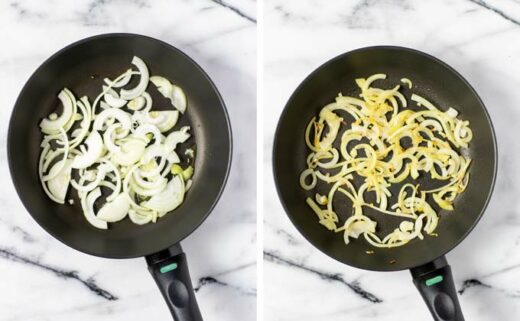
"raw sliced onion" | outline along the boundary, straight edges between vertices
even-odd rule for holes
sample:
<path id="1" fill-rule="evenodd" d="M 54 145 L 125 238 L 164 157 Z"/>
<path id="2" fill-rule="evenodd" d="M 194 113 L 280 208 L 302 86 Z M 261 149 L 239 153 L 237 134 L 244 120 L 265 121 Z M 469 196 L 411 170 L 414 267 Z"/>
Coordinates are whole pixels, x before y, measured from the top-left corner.
<path id="1" fill-rule="evenodd" d="M 184 143 L 190 136 L 189 132 L 190 128 L 187 126 L 183 126 L 180 130 L 172 132 L 167 136 L 165 141 L 164 143 L 165 147 L 169 150 L 175 150 L 176 146 L 180 143 Z"/>
<path id="2" fill-rule="evenodd" d="M 94 204 L 97 199 L 101 196 L 101 192 L 99 188 L 97 188 L 81 197 L 81 204 L 83 211 L 85 217 L 90 224 L 97 228 L 102 229 L 107 229 L 108 227 L 107 222 L 102 220 L 97 217 L 94 211 Z"/>
<path id="3" fill-rule="evenodd" d="M 71 120 L 73 116 L 76 112 L 76 101 L 72 93 L 65 87 L 58 95 L 58 97 L 61 102 L 63 106 L 63 110 L 61 115 L 55 119 L 51 120 L 46 118 L 41 121 L 40 126 L 42 132 L 47 134 L 58 133 L 60 129 L 64 128 L 67 123 Z"/>
<path id="4" fill-rule="evenodd" d="M 151 222 L 155 220 L 158 214 L 154 211 L 149 210 L 147 211 L 135 209 L 130 209 L 129 212 L 129 217 L 133 223 L 139 225 L 143 225 Z"/>
<path id="5" fill-rule="evenodd" d="M 174 107 L 182 113 L 184 113 L 186 109 L 187 105 L 187 100 L 185 95 L 182 89 L 178 86 L 174 85 L 167 79 L 163 77 L 159 76 L 151 76 L 150 81 L 156 86 L 158 90 L 164 97 L 169 99 Z"/>
<path id="6" fill-rule="evenodd" d="M 149 79 L 149 74 L 148 69 L 145 63 L 138 57 L 134 56 L 132 60 L 132 64 L 133 64 L 137 67 L 140 74 L 140 80 L 138 85 L 132 89 L 128 90 L 122 89 L 120 93 L 120 98 L 127 100 L 133 99 L 143 94 L 146 89 L 148 85 Z"/>
<path id="7" fill-rule="evenodd" d="M 153 136 L 154 144 L 161 144 L 164 140 L 158 127 L 151 124 L 144 124 L 140 126 L 134 131 L 134 135 L 139 138 L 140 138 L 145 141 L 149 141 L 148 137 L 147 139 L 147 134 L 152 134 Z"/>
<path id="8" fill-rule="evenodd" d="M 65 164 L 54 178 L 50 179 L 47 181 L 49 192 L 55 196 L 60 202 L 64 202 L 71 179 L 71 174 L 72 166 L 71 168 L 72 161 L 69 159 L 60 161 L 65 163 Z M 53 168 L 57 166 L 59 164 L 55 164 Z"/>
<path id="9" fill-rule="evenodd" d="M 105 123 L 108 119 L 116 119 L 121 125 L 122 129 L 129 130 L 131 127 L 131 119 L 130 115 L 122 110 L 118 109 L 107 109 L 103 111 L 98 115 L 97 115 L 94 121 L 93 128 L 95 130 L 102 130 Z"/>
<path id="10" fill-rule="evenodd" d="M 114 108 L 120 108 L 126 105 L 127 104 L 127 100 L 118 97 L 118 95 L 114 90 L 107 86 L 103 86 L 104 93 L 105 92 L 106 92 L 103 97 L 108 106 Z"/>
<path id="11" fill-rule="evenodd" d="M 153 103 L 151 96 L 146 92 L 149 82 L 148 68 L 140 58 L 134 56 L 132 63 L 139 71 L 129 69 L 114 79 L 105 78 L 101 91 L 91 104 L 86 96 L 76 99 L 70 90 L 65 88 L 57 95 L 63 107 L 61 114 L 54 112 L 40 122 L 43 138 L 40 145 L 42 150 L 38 164 L 38 174 L 44 191 L 52 201 L 63 204 L 70 186 L 78 194 L 85 217 L 90 224 L 97 228 L 106 229 L 109 223 L 114 223 L 128 216 L 131 221 L 140 225 L 156 221 L 180 205 L 184 199 L 184 195 L 192 183 L 194 153 L 191 148 L 186 153 L 188 165 L 177 174 L 169 172 L 172 165 L 181 166 L 182 160 L 174 149 L 190 137 L 188 125 L 172 132 L 176 125 L 180 114 L 186 107 L 186 97 L 180 88 L 163 79 L 159 91 L 170 99 L 176 110 L 152 111 Z M 128 90 L 123 87 L 129 84 L 133 75 L 140 75 L 138 86 Z M 458 140 L 463 141 L 467 139 L 468 131 L 465 126 L 460 126 Z M 96 202 L 103 203 L 96 216 L 94 206 Z M 96 116 L 96 108 L 99 104 L 101 111 Z M 456 167 L 452 166 L 450 171 L 456 171 Z M 69 198 L 69 204 L 74 205 L 73 201 Z"/>
<path id="12" fill-rule="evenodd" d="M 87 138 L 85 142 L 87 148 L 87 152 L 83 154 L 79 155 L 75 157 L 72 163 L 72 168 L 80 169 L 89 167 L 90 166 L 99 160 L 103 153 L 104 147 L 102 138 L 98 131 L 93 131 Z"/>
<path id="13" fill-rule="evenodd" d="M 166 213 L 171 211 L 178 207 L 182 203 L 184 198 L 185 188 L 184 182 L 181 177 L 178 175 L 169 181 L 165 189 L 160 193 L 153 196 L 147 201 L 143 203 L 144 206 L 156 211 Z"/>
<path id="14" fill-rule="evenodd" d="M 176 124 L 178 120 L 179 116 L 179 111 L 160 111 L 162 112 L 158 112 L 162 117 L 162 121 L 156 124 L 157 127 L 162 133 L 171 130 Z"/>
<path id="15" fill-rule="evenodd" d="M 146 146 L 145 142 L 139 139 L 130 139 L 123 143 L 117 153 L 115 153 L 111 156 L 111 160 L 115 163 L 122 166 L 128 166 L 132 165 L 136 163 L 141 159 L 144 154 Z"/>
<path id="16" fill-rule="evenodd" d="M 118 88 L 126 86 L 130 81 L 133 74 L 138 74 L 138 72 L 133 72 L 132 69 L 128 69 L 125 73 L 118 77 L 116 78 L 120 80 L 114 81 L 109 80 L 111 79 L 106 78 L 105 77 L 104 82 L 109 86 L 113 88 Z"/>
<path id="17" fill-rule="evenodd" d="M 119 194 L 114 200 L 105 204 L 99 211 L 96 217 L 104 221 L 113 223 L 121 220 L 126 217 L 130 208 L 130 203 L 126 194 Z"/>
<path id="18" fill-rule="evenodd" d="M 173 88 L 171 97 L 170 98 L 171 101 L 173 106 L 182 113 L 186 112 L 187 104 L 187 99 L 185 94 L 181 87 L 174 85 L 172 85 Z"/>
<path id="19" fill-rule="evenodd" d="M 133 99 L 128 102 L 127 107 L 131 110 L 137 111 L 141 109 L 145 106 L 146 101 L 145 97 L 141 96 L 139 96 Z"/>
<path id="20" fill-rule="evenodd" d="M 103 164 L 99 166 L 94 180 L 93 180 L 89 183 L 85 185 L 84 186 L 81 182 L 77 182 L 74 180 L 71 181 L 72 186 L 79 192 L 85 193 L 93 190 L 99 186 L 101 182 L 105 178 L 107 173 L 111 170 L 110 169 L 109 167 Z"/>
<path id="21" fill-rule="evenodd" d="M 62 148 L 58 149 L 59 150 L 63 150 L 63 157 L 62 161 L 57 164 L 57 166 L 54 166 L 48 174 L 44 176 L 41 177 L 42 181 L 46 181 L 55 178 L 61 172 L 63 168 L 66 164 L 65 160 L 66 161 L 69 155 L 69 150 L 70 150 L 67 136 L 63 129 L 60 129 L 62 140 L 57 142 L 60 143 L 61 141 Z M 45 164 L 43 169 L 45 170 L 47 164 Z"/>

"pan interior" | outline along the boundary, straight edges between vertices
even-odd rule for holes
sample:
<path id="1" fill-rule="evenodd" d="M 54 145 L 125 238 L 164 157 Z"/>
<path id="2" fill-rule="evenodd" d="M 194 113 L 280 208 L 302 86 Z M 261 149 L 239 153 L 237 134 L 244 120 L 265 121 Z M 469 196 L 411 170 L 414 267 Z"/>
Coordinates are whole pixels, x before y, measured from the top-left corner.
<path id="1" fill-rule="evenodd" d="M 428 262 L 446 253 L 462 240 L 477 222 L 485 208 L 493 188 L 496 169 L 496 146 L 494 132 L 484 105 L 469 84 L 449 66 L 430 56 L 410 49 L 395 47 L 372 47 L 358 50 L 340 56 L 323 65 L 306 78 L 290 98 L 280 119 L 274 144 L 273 157 L 275 179 L 279 195 L 289 217 L 298 230 L 317 248 L 337 260 L 355 267 L 373 270 L 397 270 L 411 268 Z M 470 182 L 466 191 L 456 198 L 454 211 L 439 211 L 440 219 L 437 229 L 438 237 L 426 236 L 423 241 L 416 239 L 401 247 L 389 249 L 374 248 L 361 237 L 345 246 L 342 233 L 334 234 L 319 224 L 316 216 L 304 200 L 324 187 L 319 185 L 314 191 L 304 191 L 299 184 L 299 175 L 306 166 L 306 156 L 310 153 L 304 142 L 305 127 L 312 117 L 316 116 L 321 108 L 334 100 L 338 93 L 356 96 L 360 93 L 354 81 L 357 78 L 365 78 L 376 73 L 387 73 L 387 80 L 375 82 L 374 86 L 389 88 L 399 84 L 401 78 L 410 78 L 413 83 L 413 92 L 426 98 L 443 110 L 452 107 L 458 110 L 462 119 L 469 120 L 474 136 L 470 144 L 469 157 L 474 160 L 470 170 Z M 364 212 L 378 222 L 378 231 L 389 232 L 398 226 L 399 219 L 364 208 Z M 344 203 L 334 202 L 341 222 L 351 213 L 351 204 L 343 198 Z M 367 254 L 366 250 L 374 250 L 373 254 Z M 427 187 L 431 182 L 422 180 Z M 409 97 L 410 92 L 403 92 Z"/>
<path id="2" fill-rule="evenodd" d="M 22 91 L 14 108 L 9 128 L 8 143 L 8 155 L 12 178 L 18 193 L 24 205 L 37 222 L 51 234 L 66 244 L 84 252 L 100 256 L 119 258 L 142 256 L 161 250 L 181 240 L 193 231 L 204 220 L 218 200 L 228 175 L 231 155 L 231 132 L 225 106 L 212 82 L 199 66 L 179 50 L 157 40 L 143 36 L 127 34 L 109 34 L 86 39 L 67 47 L 50 58 L 33 74 Z M 156 222 L 138 227 L 127 218 L 120 222 L 110 225 L 108 230 L 100 230 L 90 226 L 83 216 L 78 199 L 73 206 L 57 204 L 48 199 L 40 185 L 37 172 L 41 136 L 38 123 L 60 105 L 56 94 L 64 87 L 71 89 L 77 98 L 87 94 L 91 103 L 99 92 L 104 77 L 113 78 L 131 67 L 131 61 L 134 54 L 142 58 L 149 67 L 151 75 L 162 75 L 183 88 L 188 98 L 188 109 L 174 129 L 189 123 L 193 139 L 184 146 L 195 145 L 196 154 L 193 184 L 181 206 Z M 149 90 L 154 100 L 154 108 L 160 110 L 174 108 L 150 85 Z"/>

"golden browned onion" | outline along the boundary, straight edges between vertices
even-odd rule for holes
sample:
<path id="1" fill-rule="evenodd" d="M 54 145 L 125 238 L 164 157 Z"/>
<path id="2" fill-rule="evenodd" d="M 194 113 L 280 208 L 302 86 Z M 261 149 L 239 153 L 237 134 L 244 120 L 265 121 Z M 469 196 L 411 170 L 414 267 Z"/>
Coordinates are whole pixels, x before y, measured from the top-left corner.
<path id="1" fill-rule="evenodd" d="M 356 83 L 361 90 L 360 98 L 338 95 L 335 101 L 323 107 L 318 116 L 311 119 L 306 129 L 305 140 L 310 152 L 307 157 L 307 167 L 300 175 L 300 185 L 304 190 L 313 190 L 319 181 L 325 182 L 330 188 L 327 195 L 316 194 L 315 200 L 311 197 L 307 198 L 307 203 L 318 216 L 320 223 L 333 232 L 343 232 L 346 245 L 351 239 L 363 235 L 367 242 L 376 247 L 394 247 L 401 246 L 416 238 L 423 239 L 423 232 L 433 236 L 438 222 L 438 216 L 431 204 L 436 204 L 440 209 L 452 211 L 455 198 L 466 189 L 469 179 L 469 168 L 471 159 L 462 155 L 461 151 L 467 147 L 473 136 L 468 122 L 458 118 L 458 112 L 452 108 L 443 111 L 421 96 L 414 94 L 410 98 L 421 108 L 417 112 L 408 108 L 408 102 L 397 86 L 389 91 L 372 86 L 374 81 L 387 78 L 385 74 L 375 74 L 366 79 L 356 79 Z M 393 215 L 403 219 L 395 230 L 382 238 L 376 234 L 377 222 L 363 214 L 366 207 L 377 210 L 383 215 Z M 341 223 L 333 206 L 333 201 L 338 192 L 352 203 L 353 214 Z M 422 189 L 416 181 L 420 175 L 429 175 L 432 179 L 445 182 L 441 187 L 430 190 Z M 390 186 L 402 185 L 398 194 L 393 201 Z M 367 203 L 364 196 L 370 193 L 375 194 L 376 203 Z M 404 77 L 401 81 L 412 89 L 412 82 Z M 362 185 L 355 186 L 354 177 L 361 177 Z M 400 143 L 404 137 L 411 143 L 405 147 Z M 348 121 L 341 115 L 349 115 Z M 412 183 L 403 183 L 411 178 Z"/>

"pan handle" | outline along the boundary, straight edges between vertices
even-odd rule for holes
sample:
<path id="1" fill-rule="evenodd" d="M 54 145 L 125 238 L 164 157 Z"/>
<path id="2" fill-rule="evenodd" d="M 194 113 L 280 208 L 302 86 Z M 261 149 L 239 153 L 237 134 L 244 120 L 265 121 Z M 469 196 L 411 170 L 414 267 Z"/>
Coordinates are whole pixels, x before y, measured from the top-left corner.
<path id="1" fill-rule="evenodd" d="M 190 277 L 185 253 L 182 250 L 180 244 L 176 244 L 165 250 L 145 257 L 149 271 L 157 284 L 168 306 L 175 321 L 203 321 L 196 299 L 195 294 Z"/>
<path id="2" fill-rule="evenodd" d="M 425 265 L 414 268 L 410 270 L 413 278 L 414 283 L 421 294 L 429 309 L 435 321 L 464 321 L 464 319 L 456 291 L 450 266 L 448 264 L 445 257 L 441 256 L 435 260 Z"/>

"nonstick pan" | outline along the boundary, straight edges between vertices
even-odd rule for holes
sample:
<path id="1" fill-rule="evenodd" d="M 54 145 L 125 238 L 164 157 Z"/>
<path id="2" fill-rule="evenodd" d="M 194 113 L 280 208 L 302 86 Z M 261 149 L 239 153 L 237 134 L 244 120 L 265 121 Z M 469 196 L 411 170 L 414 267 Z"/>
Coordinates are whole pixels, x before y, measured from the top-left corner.
<path id="1" fill-rule="evenodd" d="M 483 214 L 492 193 L 496 174 L 497 157 L 495 136 L 491 121 L 483 103 L 467 81 L 453 69 L 439 60 L 422 52 L 402 47 L 383 46 L 358 49 L 339 56 L 319 67 L 302 82 L 290 98 L 280 118 L 275 137 L 273 152 L 273 165 L 275 181 L 280 199 L 291 221 L 307 240 L 324 253 L 341 262 L 357 268 L 378 271 L 393 271 L 410 269 L 416 286 L 427 304 L 435 320 L 463 320 L 450 268 L 444 256 L 468 235 Z M 470 181 L 466 191 L 457 197 L 452 212 L 441 211 L 437 229 L 438 237 L 426 236 L 424 240 L 414 240 L 402 247 L 387 249 L 374 249 L 363 239 L 352 240 L 350 244 L 345 245 L 342 233 L 334 234 L 319 224 L 313 211 L 307 206 L 305 199 L 314 193 L 302 190 L 299 184 L 299 175 L 306 167 L 306 156 L 309 152 L 304 141 L 305 127 L 323 106 L 331 102 L 340 92 L 344 95 L 359 95 L 354 79 L 365 78 L 376 73 L 386 73 L 388 79 L 377 84 L 389 89 L 399 83 L 401 78 L 410 78 L 413 82 L 413 91 L 444 109 L 452 107 L 458 110 L 461 117 L 469 121 L 474 135 L 468 151 L 473 163 L 470 168 Z M 381 229 L 397 228 L 395 218 L 364 209 L 366 214 L 376 219 Z M 350 213 L 351 204 L 344 204 L 344 213 Z M 425 179 L 422 186 L 434 183 Z M 374 250 L 374 254 L 368 255 L 366 250 Z M 347 218 L 346 214 L 339 220 Z"/>
<path id="2" fill-rule="evenodd" d="M 179 243 L 197 228 L 211 212 L 222 192 L 230 169 L 232 145 L 230 124 L 224 103 L 216 88 L 205 72 L 191 59 L 179 50 L 166 43 L 144 36 L 132 34 L 104 34 L 76 42 L 59 51 L 42 64 L 29 79 L 18 98 L 11 116 L 7 144 L 9 166 L 15 188 L 26 209 L 38 223 L 53 236 L 67 245 L 85 253 L 108 258 L 129 258 L 145 256 L 149 270 L 161 290 L 175 320 L 202 320 L 190 279 L 185 256 Z M 157 223 L 140 226 L 133 224 L 128 218 L 110 226 L 108 230 L 98 230 L 86 222 L 78 201 L 73 206 L 54 203 L 45 194 L 39 181 L 37 169 L 42 136 L 38 125 L 40 121 L 59 106 L 56 95 L 65 86 L 72 90 L 77 96 L 86 95 L 92 99 L 99 93 L 104 77 L 115 77 L 130 67 L 133 55 L 140 56 L 147 64 L 151 73 L 164 76 L 180 86 L 187 95 L 188 107 L 184 117 L 190 125 L 196 152 L 193 183 L 183 203 L 179 208 L 159 219 Z M 171 105 L 158 94 L 150 92 L 158 109 L 172 109 Z"/>

